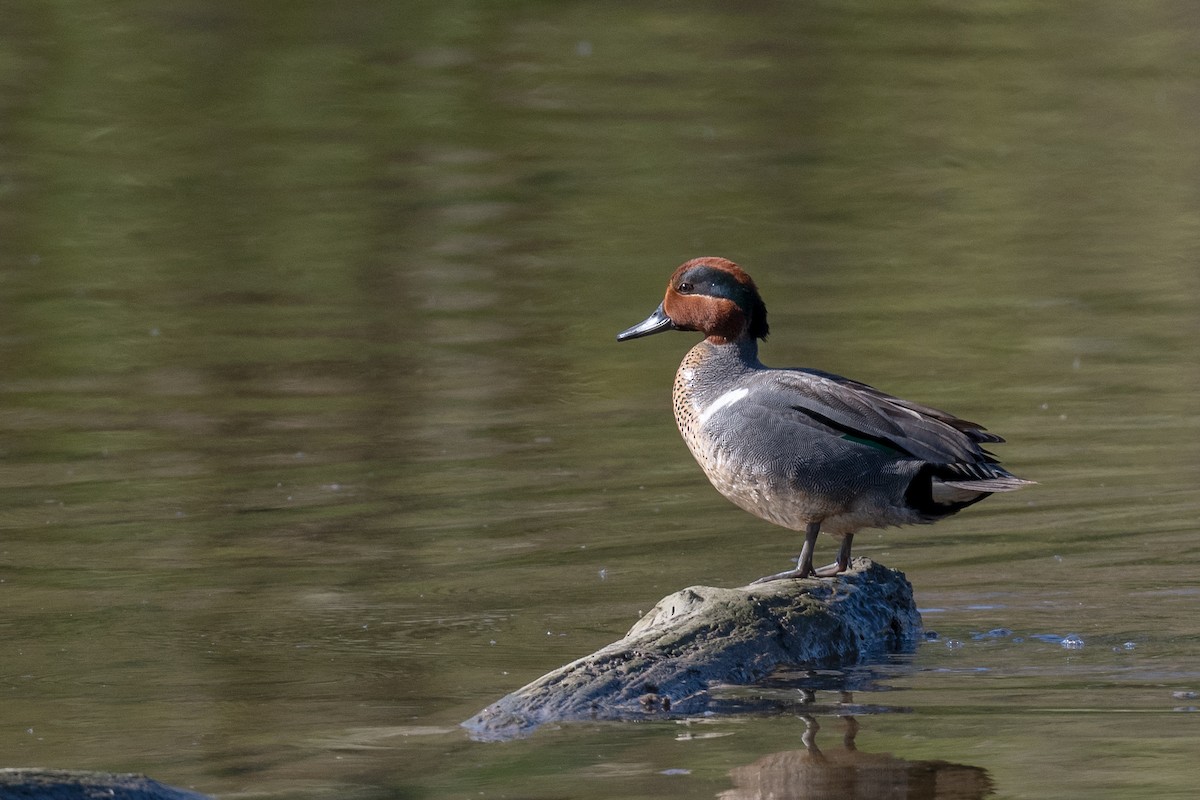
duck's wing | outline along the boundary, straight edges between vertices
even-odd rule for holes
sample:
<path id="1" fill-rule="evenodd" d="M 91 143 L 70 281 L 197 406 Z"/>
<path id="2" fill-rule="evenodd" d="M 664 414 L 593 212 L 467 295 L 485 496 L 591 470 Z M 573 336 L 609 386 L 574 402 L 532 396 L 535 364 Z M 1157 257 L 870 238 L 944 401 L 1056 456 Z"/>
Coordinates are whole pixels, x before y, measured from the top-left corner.
<path id="1" fill-rule="evenodd" d="M 865 384 L 829 373 L 806 369 L 780 369 L 759 371 L 751 380 L 756 384 L 747 399 L 770 408 L 771 413 L 798 424 L 865 445 L 893 450 L 899 457 L 916 459 L 947 468 L 944 479 L 976 491 L 1003 491 L 1017 488 L 1027 483 L 1000 468 L 995 457 L 979 445 L 1003 442 L 1002 438 L 985 430 L 982 426 L 932 407 L 894 397 Z"/>

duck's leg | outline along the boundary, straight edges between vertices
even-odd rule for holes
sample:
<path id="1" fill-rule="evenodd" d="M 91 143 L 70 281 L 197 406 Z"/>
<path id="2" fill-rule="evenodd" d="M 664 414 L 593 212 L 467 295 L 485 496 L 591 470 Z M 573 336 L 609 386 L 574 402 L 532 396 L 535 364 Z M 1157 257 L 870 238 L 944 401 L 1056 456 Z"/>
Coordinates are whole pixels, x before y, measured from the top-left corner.
<path id="1" fill-rule="evenodd" d="M 836 562 L 818 569 L 814 571 L 814 574 L 820 577 L 830 577 L 846 571 L 850 564 L 852 542 L 854 534 L 848 533 L 843 536 L 839 549 Z"/>
<path id="2" fill-rule="evenodd" d="M 792 578 L 806 578 L 816 573 L 814 569 L 812 560 L 815 543 L 820 531 L 820 522 L 807 524 L 804 544 L 798 560 L 797 568 L 761 578 L 751 583 L 755 584 L 764 583 L 774 580 Z M 849 552 L 847 548 L 847 559 Z"/>

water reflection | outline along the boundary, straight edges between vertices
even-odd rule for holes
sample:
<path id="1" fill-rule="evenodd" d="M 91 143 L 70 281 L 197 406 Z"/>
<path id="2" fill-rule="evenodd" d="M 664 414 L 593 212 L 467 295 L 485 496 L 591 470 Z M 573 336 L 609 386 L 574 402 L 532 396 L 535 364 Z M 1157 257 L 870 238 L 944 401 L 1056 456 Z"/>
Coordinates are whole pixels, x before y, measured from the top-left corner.
<path id="1" fill-rule="evenodd" d="M 840 717 L 843 732 L 840 745 L 823 750 L 818 746 L 817 735 L 821 728 L 814 716 L 805 714 L 800 717 L 805 727 L 801 740 L 804 748 L 769 754 L 745 766 L 736 768 L 729 773 L 735 787 L 717 795 L 722 800 L 780 800 L 792 798 L 805 800 L 867 798 L 874 800 L 965 800 L 985 797 L 993 793 L 992 780 L 985 769 L 937 760 L 912 761 L 887 754 L 860 751 L 856 745 L 859 725 L 854 716 Z M 843 702 L 850 703 L 849 693 L 843 693 Z"/>
<path id="2" fill-rule="evenodd" d="M 881 702 L 853 702 L 854 692 L 864 692 L 871 698 L 885 697 L 892 688 L 887 682 L 913 672 L 912 662 L 908 654 L 893 654 L 881 663 L 865 664 L 842 669 L 812 669 L 783 666 L 761 681 L 749 686 L 722 686 L 713 688 L 710 709 L 713 713 L 727 716 L 740 715 L 763 716 L 797 715 L 801 716 L 832 715 L 840 716 L 895 713 L 909 713 L 913 710 L 907 706 Z M 825 701 L 831 697 L 839 698 L 833 702 Z"/>

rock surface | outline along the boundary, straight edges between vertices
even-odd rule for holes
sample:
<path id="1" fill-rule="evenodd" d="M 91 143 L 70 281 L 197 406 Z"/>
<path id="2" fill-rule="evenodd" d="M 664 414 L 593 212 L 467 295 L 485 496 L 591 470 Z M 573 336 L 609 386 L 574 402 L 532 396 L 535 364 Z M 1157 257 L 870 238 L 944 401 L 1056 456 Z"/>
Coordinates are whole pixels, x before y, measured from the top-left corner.
<path id="1" fill-rule="evenodd" d="M 462 724 L 475 739 L 506 739 L 526 735 L 548 722 L 696 715 L 709 709 L 711 687 L 719 684 L 750 685 L 784 665 L 824 668 L 848 666 L 878 655 L 912 648 L 921 632 L 921 618 L 913 602 L 911 586 L 902 573 L 859 557 L 849 571 L 833 579 L 788 579 L 734 589 L 694 586 L 665 597 L 620 640 L 549 673 L 492 704 Z"/>
<path id="2" fill-rule="evenodd" d="M 212 800 L 209 796 L 168 786 L 142 775 L 83 771 L 28 768 L 0 768 L 0 800 L 132 800 Z"/>

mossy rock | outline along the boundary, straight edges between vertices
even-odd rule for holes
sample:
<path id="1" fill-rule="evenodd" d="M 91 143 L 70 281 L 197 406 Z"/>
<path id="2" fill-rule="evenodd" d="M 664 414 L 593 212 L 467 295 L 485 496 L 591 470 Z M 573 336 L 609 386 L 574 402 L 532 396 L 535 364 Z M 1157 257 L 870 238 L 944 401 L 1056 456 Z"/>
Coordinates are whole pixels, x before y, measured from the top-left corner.
<path id="1" fill-rule="evenodd" d="M 475 739 L 505 739 L 525 735 L 546 722 L 576 721 L 698 715 L 710 709 L 712 687 L 721 684 L 750 685 L 785 665 L 827 669 L 853 665 L 884 654 L 912 649 L 921 634 L 921 619 L 913 601 L 911 585 L 900 572 L 859 557 L 848 572 L 831 579 L 784 579 L 732 589 L 696 585 L 665 597 L 620 640 L 541 677 L 491 705 L 462 724 Z"/>

